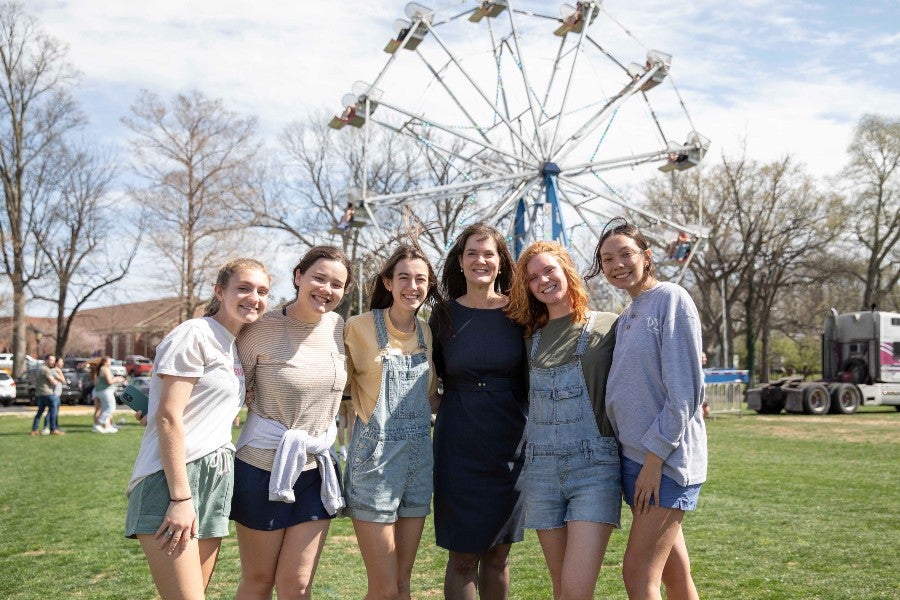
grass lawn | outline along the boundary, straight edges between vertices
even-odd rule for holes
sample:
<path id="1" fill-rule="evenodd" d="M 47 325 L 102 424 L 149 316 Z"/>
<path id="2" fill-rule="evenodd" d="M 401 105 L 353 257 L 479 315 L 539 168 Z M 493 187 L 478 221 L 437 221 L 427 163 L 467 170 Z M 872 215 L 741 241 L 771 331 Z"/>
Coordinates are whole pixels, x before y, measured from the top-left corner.
<path id="1" fill-rule="evenodd" d="M 768 416 L 722 417 L 708 422 L 710 446 L 710 480 L 703 486 L 699 510 L 685 518 L 685 528 L 700 597 L 729 599 L 900 598 L 900 493 L 900 413 L 892 409 L 869 408 L 854 416 Z M 125 508 L 124 491 L 141 437 L 141 427 L 131 421 L 116 435 L 92 434 L 90 416 L 61 415 L 65 436 L 29 437 L 30 418 L 8 414 L 0 419 L 0 598 L 155 598 L 155 590 L 138 543 L 122 536 Z M 315 580 L 314 597 L 321 599 L 352 599 L 364 596 L 365 575 L 349 519 L 334 521 Z M 511 563 L 512 599 L 550 599 L 549 581 L 535 535 L 529 531 L 524 542 L 514 546 Z M 413 598 L 441 598 L 445 553 L 435 547 L 429 519 L 414 571 Z M 600 577 L 597 598 L 626 598 L 619 573 L 629 519 L 625 511 L 622 531 L 615 532 Z M 218 567 L 208 594 L 210 598 L 232 598 L 239 578 L 239 560 L 234 536 L 224 540 Z"/>

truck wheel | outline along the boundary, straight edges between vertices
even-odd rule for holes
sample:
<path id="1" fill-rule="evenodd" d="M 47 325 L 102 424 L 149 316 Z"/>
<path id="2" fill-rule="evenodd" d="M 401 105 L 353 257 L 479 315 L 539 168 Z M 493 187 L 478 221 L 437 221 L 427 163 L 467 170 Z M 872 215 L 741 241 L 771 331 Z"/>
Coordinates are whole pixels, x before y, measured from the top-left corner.
<path id="1" fill-rule="evenodd" d="M 831 404 L 830 394 L 825 386 L 820 384 L 805 386 L 803 390 L 803 404 L 804 412 L 808 414 L 818 415 L 822 415 L 828 412 Z"/>
<path id="2" fill-rule="evenodd" d="M 11 398 L 5 398 L 3 401 L 3 406 L 5 407 L 9 407 L 13 403 L 13 399 Z"/>
<path id="3" fill-rule="evenodd" d="M 838 384 L 833 386 L 831 394 L 831 408 L 830 412 L 840 414 L 851 414 L 856 413 L 861 402 L 861 392 L 854 384 Z"/>

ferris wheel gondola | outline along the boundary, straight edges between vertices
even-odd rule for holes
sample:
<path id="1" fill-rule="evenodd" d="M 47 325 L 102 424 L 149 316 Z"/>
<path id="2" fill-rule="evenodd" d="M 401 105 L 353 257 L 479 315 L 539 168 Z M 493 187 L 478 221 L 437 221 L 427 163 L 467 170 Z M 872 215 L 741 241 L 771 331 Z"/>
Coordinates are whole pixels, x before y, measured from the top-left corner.
<path id="1" fill-rule="evenodd" d="M 517 248 L 537 238 L 551 238 L 570 245 L 570 236 L 599 235 L 604 220 L 625 212 L 660 230 L 660 246 L 665 249 L 667 232 L 682 232 L 697 241 L 704 237 L 702 205 L 689 223 L 646 209 L 629 197 L 635 174 L 655 166 L 672 175 L 701 163 L 710 142 L 696 131 L 671 75 L 672 56 L 645 47 L 595 0 L 562 5 L 559 17 L 521 8 L 511 0 L 471 2 L 471 8 L 431 8 L 418 3 L 407 3 L 404 18 L 395 22 L 395 34 L 384 49 L 391 56 L 370 82 L 358 81 L 344 99 L 344 112 L 329 123 L 336 130 L 348 125 L 366 130 L 377 126 L 420 145 L 423 155 L 447 167 L 444 180 L 397 193 L 375 194 L 363 189 L 361 204 L 370 215 L 377 207 L 407 205 L 429 198 L 454 198 L 465 204 L 457 226 L 481 219 L 505 228 Z M 686 142 L 674 144 L 666 134 L 672 120 L 687 124 Z M 617 58 L 622 45 L 640 49 L 641 63 Z M 599 26 L 603 28 L 603 44 L 592 31 Z M 669 84 L 670 93 L 660 96 L 663 84 Z"/>

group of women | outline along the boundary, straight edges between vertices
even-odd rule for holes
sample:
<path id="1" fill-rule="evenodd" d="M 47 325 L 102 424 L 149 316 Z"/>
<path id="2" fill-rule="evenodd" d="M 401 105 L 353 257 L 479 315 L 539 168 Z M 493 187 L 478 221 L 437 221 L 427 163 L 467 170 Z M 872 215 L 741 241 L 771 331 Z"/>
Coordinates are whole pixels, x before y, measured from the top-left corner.
<path id="1" fill-rule="evenodd" d="M 586 289 L 566 249 L 552 242 L 535 242 L 514 262 L 499 231 L 485 224 L 469 225 L 451 247 L 439 282 L 425 254 L 416 245 L 400 245 L 371 281 L 368 312 L 344 320 L 335 312 L 352 272 L 344 252 L 328 246 L 313 247 L 293 269 L 296 298 L 282 309 L 266 312 L 271 278 L 262 263 L 238 258 L 221 268 L 206 316 L 181 323 L 158 345 L 145 433 L 129 487 L 126 535 L 139 539 L 162 598 L 203 598 L 229 519 L 235 520 L 242 571 L 236 598 L 308 598 L 331 518 L 343 513 L 351 517 L 368 577 L 367 599 L 409 598 L 413 564 L 433 498 L 436 545 L 449 550 L 443 593 L 449 599 L 508 598 L 510 547 L 535 528 L 551 577 L 554 599 L 592 598 L 608 541 L 619 522 L 623 494 L 634 515 L 622 570 L 629 598 L 659 598 L 663 583 L 669 598 L 697 598 L 680 521 L 694 507 L 707 471 L 698 311 L 682 287 L 656 281 L 648 241 L 630 223 L 610 222 L 598 243 L 589 277 L 601 275 L 633 299 L 620 315 L 589 310 Z M 347 388 L 357 417 L 342 478 L 334 450 L 336 413 Z M 231 444 L 231 422 L 245 400 L 249 415 L 236 445 Z M 418 314 L 424 305 L 432 309 L 428 324 Z M 436 411 L 432 449 L 431 416 Z"/>

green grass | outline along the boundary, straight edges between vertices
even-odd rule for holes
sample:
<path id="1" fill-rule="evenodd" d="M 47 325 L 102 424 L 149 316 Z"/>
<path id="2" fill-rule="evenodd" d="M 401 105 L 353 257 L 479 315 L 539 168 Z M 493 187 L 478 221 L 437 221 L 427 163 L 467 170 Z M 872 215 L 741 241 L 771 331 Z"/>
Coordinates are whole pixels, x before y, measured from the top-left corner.
<path id="1" fill-rule="evenodd" d="M 687 516 L 685 526 L 697 584 L 703 598 L 747 599 L 784 598 L 900 598 L 900 515 L 897 486 L 900 481 L 900 414 L 891 409 L 865 409 L 855 416 L 755 416 L 719 418 L 708 422 L 710 446 L 710 480 L 704 486 L 698 511 Z M 70 434 L 63 437 L 29 437 L 30 418 L 0 416 L 0 598 L 155 598 L 155 590 L 137 542 L 122 537 L 125 503 L 123 494 L 140 440 L 140 426 L 129 423 L 116 435 L 92 434 L 89 417 L 62 415 L 60 424 Z M 316 578 L 313 595 L 320 599 L 362 598 L 365 591 L 365 575 L 349 519 L 334 521 Z M 529 531 L 525 541 L 514 546 L 511 564 L 512 598 L 549 599 L 549 582 L 536 537 Z M 445 553 L 435 547 L 429 519 L 414 572 L 413 598 L 441 598 Z M 615 531 L 600 578 L 597 598 L 625 598 L 619 573 L 629 520 L 626 513 L 623 531 Z M 238 553 L 234 536 L 225 540 L 208 597 L 232 599 L 239 577 Z"/>

